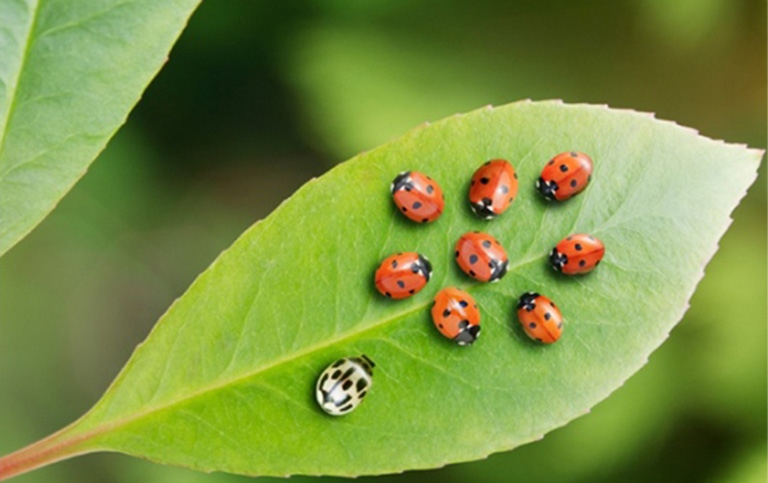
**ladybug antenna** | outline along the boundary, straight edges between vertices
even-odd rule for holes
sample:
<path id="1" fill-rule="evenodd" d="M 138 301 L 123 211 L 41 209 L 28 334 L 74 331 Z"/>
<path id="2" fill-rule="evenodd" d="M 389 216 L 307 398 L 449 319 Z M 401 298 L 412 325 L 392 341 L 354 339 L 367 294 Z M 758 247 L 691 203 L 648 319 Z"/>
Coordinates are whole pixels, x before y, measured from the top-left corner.
<path id="1" fill-rule="evenodd" d="M 375 363 L 366 355 L 365 354 L 361 355 L 361 357 L 364 361 L 368 363 L 371 368 L 373 368 L 375 367 Z"/>

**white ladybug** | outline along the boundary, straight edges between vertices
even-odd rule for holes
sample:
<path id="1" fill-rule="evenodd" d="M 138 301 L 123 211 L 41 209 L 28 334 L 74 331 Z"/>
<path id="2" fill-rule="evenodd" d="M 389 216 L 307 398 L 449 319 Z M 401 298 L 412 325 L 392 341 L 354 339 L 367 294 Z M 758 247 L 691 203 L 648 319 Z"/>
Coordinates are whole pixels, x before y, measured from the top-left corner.
<path id="1" fill-rule="evenodd" d="M 340 359 L 326 368 L 319 377 L 316 386 L 316 399 L 321 408 L 327 413 L 334 416 L 344 415 L 355 409 L 360 403 L 372 384 L 372 371 L 375 364 L 366 355 L 358 357 Z"/>

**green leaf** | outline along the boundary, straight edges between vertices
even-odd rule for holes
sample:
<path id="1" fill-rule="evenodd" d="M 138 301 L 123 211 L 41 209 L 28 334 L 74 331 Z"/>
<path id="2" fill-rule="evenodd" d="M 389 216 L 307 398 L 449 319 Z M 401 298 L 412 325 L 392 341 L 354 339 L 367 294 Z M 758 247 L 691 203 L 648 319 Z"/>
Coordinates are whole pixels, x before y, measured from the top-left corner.
<path id="1" fill-rule="evenodd" d="M 0 479 L 10 461 L 28 461 L 45 450 L 59 458 L 90 451 L 118 451 L 173 465 L 257 475 L 317 474 L 350 475 L 387 473 L 476 459 L 529 442 L 587 412 L 639 369 L 684 313 L 689 299 L 730 220 L 729 215 L 754 179 L 762 152 L 707 139 L 693 131 L 637 112 L 554 102 L 522 102 L 498 108 L 486 108 L 416 129 L 400 139 L 357 157 L 307 184 L 266 219 L 251 228 L 210 266 L 166 313 L 101 400 L 85 417 L 49 440 L 0 460 Z M 314 402 L 313 387 L 318 374 L 336 358 L 366 354 L 377 363 L 371 392 L 356 411 L 339 419 L 325 415 Z M 469 178 L 481 162 L 498 156 L 511 160 L 520 175 L 520 192 L 510 211 L 489 223 L 472 217 L 466 199 Z M 444 286 L 460 286 L 474 295 L 483 313 L 483 336 L 471 347 L 459 347 L 438 335 L 429 318 L 432 296 Z M 439 181 L 446 195 L 446 211 L 436 223 L 419 226 L 396 213 L 388 189 L 393 176 L 406 169 L 421 170 Z M 489 231 L 505 245 L 510 257 L 509 274 L 496 285 L 474 283 L 456 268 L 452 254 L 456 239 L 469 229 Z M 584 193 L 562 204 L 547 203 L 535 192 L 534 183 L 547 159 L 565 150 L 583 150 L 595 159 L 593 181 Z M 387 300 L 374 290 L 372 276 L 380 260 L 393 252 L 415 250 L 431 258 L 435 275 L 423 291 L 404 301 Z M 567 321 L 561 340 L 550 346 L 536 345 L 521 332 L 513 312 L 518 295 L 531 289 L 548 295 L 559 304 Z M 571 279 L 554 273 L 545 261 L 548 252 L 562 237 L 575 232 L 593 233 L 604 241 L 608 251 L 600 268 L 586 276 Z"/>
<path id="2" fill-rule="evenodd" d="M 6 252 L 37 225 L 85 172 L 88 166 L 125 119 L 149 82 L 166 61 L 170 49 L 199 0 L 0 0 L 0 195 L 0 255 Z"/>

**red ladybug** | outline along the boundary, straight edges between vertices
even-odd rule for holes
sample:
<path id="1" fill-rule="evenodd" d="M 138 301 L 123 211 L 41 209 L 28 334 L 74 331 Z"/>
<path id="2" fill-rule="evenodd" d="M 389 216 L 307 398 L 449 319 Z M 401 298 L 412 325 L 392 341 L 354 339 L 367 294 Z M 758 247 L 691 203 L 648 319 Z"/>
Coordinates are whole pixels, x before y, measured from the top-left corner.
<path id="1" fill-rule="evenodd" d="M 496 159 L 487 162 L 477 169 L 473 176 L 470 184 L 469 199 L 471 208 L 476 215 L 485 219 L 492 219 L 504 212 L 514 200 L 518 190 L 517 174 L 510 163 L 502 159 Z"/>
<path id="2" fill-rule="evenodd" d="M 430 177 L 415 171 L 406 171 L 397 175 L 390 187 L 394 202 L 401 213 L 413 221 L 421 223 L 427 223 L 435 221 L 442 214 L 444 207 L 444 195 L 439 185 Z"/>
<path id="3" fill-rule="evenodd" d="M 522 295 L 517 306 L 517 316 L 525 332 L 531 339 L 547 344 L 553 343 L 559 339 L 562 331 L 563 320 L 561 312 L 549 298 L 534 292 L 529 292 Z"/>
<path id="4" fill-rule="evenodd" d="M 557 155 L 549 161 L 542 171 L 541 176 L 536 182 L 536 186 L 540 193 L 548 200 L 562 201 L 572 197 L 585 189 L 591 179 L 592 167 L 592 160 L 588 155 L 578 152 L 566 152 Z"/>
<path id="5" fill-rule="evenodd" d="M 433 323 L 443 336 L 452 340 L 461 346 L 471 344 L 479 337 L 480 329 L 480 312 L 474 299 L 468 293 L 457 288 L 450 287 L 442 289 L 435 297 L 431 310 Z"/>
<path id="6" fill-rule="evenodd" d="M 497 240 L 488 234 L 476 231 L 463 234 L 457 243 L 455 249 L 455 258 L 460 268 L 471 277 L 484 282 L 495 282 L 499 280 L 506 274 L 508 266 L 508 258 L 505 250 Z"/>
<path id="7" fill-rule="evenodd" d="M 396 253 L 383 260 L 375 273 L 375 284 L 377 289 L 381 294 L 394 299 L 401 299 L 409 297 L 424 288 L 431 277 L 432 271 L 431 264 L 427 258 L 415 252 Z"/>
<path id="8" fill-rule="evenodd" d="M 604 255 L 605 251 L 604 244 L 598 239 L 590 235 L 584 234 L 576 234 L 567 237 L 559 242 L 552 250 L 549 256 L 550 263 L 555 270 L 567 275 L 572 275 L 588 273 L 598 266 Z"/>

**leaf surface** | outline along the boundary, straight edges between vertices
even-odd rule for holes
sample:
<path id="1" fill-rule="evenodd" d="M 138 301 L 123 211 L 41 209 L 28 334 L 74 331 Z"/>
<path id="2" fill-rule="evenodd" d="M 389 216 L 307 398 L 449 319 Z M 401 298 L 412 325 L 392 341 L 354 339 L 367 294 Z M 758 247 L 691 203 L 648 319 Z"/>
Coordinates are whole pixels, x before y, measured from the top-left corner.
<path id="1" fill-rule="evenodd" d="M 88 166 L 122 123 L 146 86 L 165 62 L 169 51 L 199 0 L 0 0 L 0 256 L 7 251 L 37 225 L 85 172 Z"/>
<path id="2" fill-rule="evenodd" d="M 162 318 L 98 404 L 86 416 L 62 433 L 83 451 L 112 450 L 191 468 L 258 475 L 318 474 L 351 475 L 389 473 L 475 459 L 527 443 L 585 413 L 638 370 L 684 314 L 689 299 L 730 220 L 729 215 L 755 177 L 762 152 L 699 137 L 695 131 L 636 112 L 554 102 L 521 102 L 497 108 L 486 108 L 421 127 L 388 144 L 357 157 L 310 182 L 266 218 L 247 231 L 204 272 Z M 314 402 L 313 387 L 320 372 L 336 358 L 366 354 L 376 362 L 372 390 L 357 410 L 339 419 L 325 415 Z M 509 159 L 519 172 L 520 194 L 507 213 L 490 223 L 473 217 L 466 201 L 469 179 L 481 162 L 498 157 Z M 444 286 L 458 286 L 474 295 L 483 314 L 482 337 L 471 347 L 458 347 L 440 336 L 430 321 L 429 309 L 433 295 Z M 438 181 L 446 195 L 446 211 L 436 223 L 418 226 L 396 212 L 387 188 L 397 173 L 408 169 L 423 171 Z M 510 254 L 509 274 L 497 284 L 479 284 L 462 274 L 453 261 L 453 247 L 460 235 L 469 230 L 485 230 L 498 238 Z M 593 181 L 584 193 L 562 204 L 546 203 L 533 188 L 544 164 L 557 153 L 572 150 L 584 151 L 594 158 Z M 397 251 L 418 251 L 431 259 L 435 275 L 424 290 L 408 300 L 391 301 L 373 289 L 373 274 L 380 260 Z M 550 346 L 535 345 L 522 333 L 514 316 L 517 297 L 525 291 L 539 291 L 557 302 L 567 322 L 561 340 Z M 546 254 L 562 237 L 577 232 L 591 233 L 604 241 L 607 251 L 601 267 L 587 276 L 570 278 L 552 272 Z"/>

